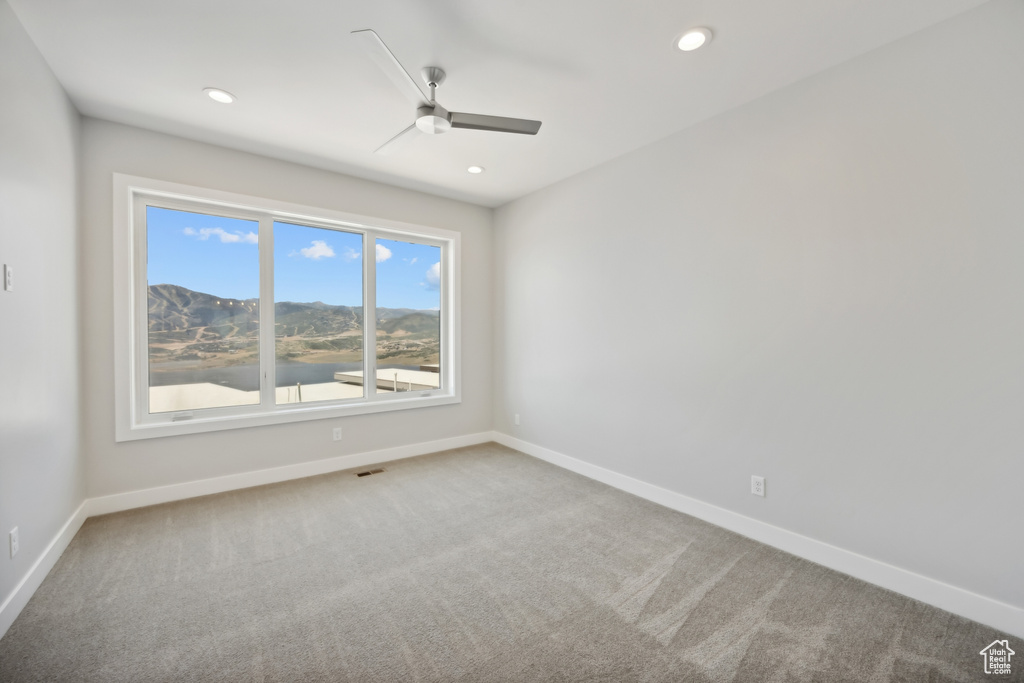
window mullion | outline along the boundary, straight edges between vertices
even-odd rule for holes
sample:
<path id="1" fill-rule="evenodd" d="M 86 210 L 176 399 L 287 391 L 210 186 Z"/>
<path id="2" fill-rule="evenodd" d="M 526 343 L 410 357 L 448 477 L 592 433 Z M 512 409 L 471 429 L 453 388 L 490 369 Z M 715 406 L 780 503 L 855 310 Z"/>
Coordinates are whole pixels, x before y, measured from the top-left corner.
<path id="1" fill-rule="evenodd" d="M 440 326 L 439 355 L 440 370 L 439 389 L 445 390 L 454 384 L 452 380 L 455 365 L 452 361 L 451 345 L 453 341 L 453 337 L 451 325 L 453 308 L 451 298 L 452 254 L 450 249 L 441 249 L 440 301 L 439 322 Z"/>
<path id="2" fill-rule="evenodd" d="M 259 238 L 260 296 L 259 344 L 260 374 L 260 410 L 271 411 L 275 405 L 276 382 L 275 333 L 274 265 L 273 218 L 267 214 L 259 218 Z"/>
<path id="3" fill-rule="evenodd" d="M 134 338 L 131 357 L 134 378 L 132 399 L 137 421 L 144 422 L 149 419 L 150 393 L 149 386 L 147 309 L 148 305 L 148 261 L 146 231 L 146 204 L 143 200 L 133 198 L 133 216 L 132 253 L 133 263 L 131 327 Z"/>
<path id="4" fill-rule="evenodd" d="M 376 233 L 367 230 L 364 234 L 363 260 L 364 266 L 364 306 L 363 313 L 364 343 L 364 394 L 367 399 L 372 399 L 377 395 L 376 368 L 377 361 L 376 324 Z"/>

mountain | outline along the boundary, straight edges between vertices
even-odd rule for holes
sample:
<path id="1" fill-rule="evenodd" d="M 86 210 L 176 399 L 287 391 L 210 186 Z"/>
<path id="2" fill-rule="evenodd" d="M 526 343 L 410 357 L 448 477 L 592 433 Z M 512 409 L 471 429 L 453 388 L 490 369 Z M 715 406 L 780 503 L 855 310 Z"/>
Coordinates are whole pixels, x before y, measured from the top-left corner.
<path id="1" fill-rule="evenodd" d="M 387 308 L 377 308 L 377 320 L 387 320 L 401 317 L 415 313 L 430 314 L 434 315 L 436 317 L 439 313 L 436 311 L 422 311 L 414 309 L 402 308 L 397 309 Z"/>
<path id="2" fill-rule="evenodd" d="M 150 331 L 172 331 L 204 326 L 215 326 L 225 324 L 247 324 L 258 319 L 258 299 L 243 300 L 222 298 L 173 285 L 161 284 L 149 287 L 149 297 L 148 314 Z"/>
<path id="3" fill-rule="evenodd" d="M 378 324 L 378 329 L 390 334 L 404 332 L 415 335 L 437 336 L 439 328 L 439 316 L 433 311 L 427 312 L 417 311 L 393 318 L 381 320 Z"/>
<path id="4" fill-rule="evenodd" d="M 257 334 L 259 319 L 259 300 L 255 298 L 239 300 L 198 292 L 177 285 L 159 284 L 149 286 L 148 323 L 151 341 L 158 342 L 222 339 L 253 336 Z M 329 338 L 363 328 L 363 308 L 332 305 L 317 301 L 308 303 L 292 302 L 275 303 L 276 336 Z M 405 332 L 413 335 L 437 334 L 439 313 L 431 310 L 377 308 L 378 328 L 389 334 Z"/>
<path id="5" fill-rule="evenodd" d="M 162 368 L 179 369 L 187 366 L 208 368 L 259 363 L 259 300 L 224 298 L 175 285 L 162 284 L 149 287 L 148 305 L 149 357 L 151 372 Z M 358 362 L 363 356 L 363 307 L 338 306 L 318 302 L 289 302 L 275 303 L 275 353 L 278 360 L 312 363 Z M 379 332 L 376 347 L 377 358 L 395 364 L 413 365 L 439 363 L 440 341 L 439 311 L 383 308 L 377 310 Z"/>
<path id="6" fill-rule="evenodd" d="M 362 328 L 363 320 L 362 307 L 332 306 L 323 304 L 315 305 L 292 302 L 279 302 L 275 306 L 276 335 L 281 336 L 311 336 L 315 337 L 336 336 L 351 330 Z"/>

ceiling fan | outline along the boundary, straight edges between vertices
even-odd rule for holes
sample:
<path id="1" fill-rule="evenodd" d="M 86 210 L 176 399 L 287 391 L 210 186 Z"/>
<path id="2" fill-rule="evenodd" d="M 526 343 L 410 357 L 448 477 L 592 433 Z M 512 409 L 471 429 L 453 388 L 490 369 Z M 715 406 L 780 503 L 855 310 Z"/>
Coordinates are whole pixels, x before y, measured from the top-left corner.
<path id="1" fill-rule="evenodd" d="M 417 105 L 415 122 L 376 149 L 374 153 L 384 153 L 392 150 L 400 141 L 404 141 L 419 131 L 429 134 L 442 134 L 453 128 L 461 128 L 520 134 L 535 135 L 541 127 L 541 121 L 457 112 L 450 112 L 437 103 L 435 96 L 437 88 L 444 82 L 446 74 L 440 67 L 430 66 L 422 69 L 421 74 L 424 81 L 429 88 L 429 97 L 409 74 L 379 36 L 371 28 L 351 32 L 359 39 L 362 46 L 382 71 L 392 80 L 402 93 Z"/>

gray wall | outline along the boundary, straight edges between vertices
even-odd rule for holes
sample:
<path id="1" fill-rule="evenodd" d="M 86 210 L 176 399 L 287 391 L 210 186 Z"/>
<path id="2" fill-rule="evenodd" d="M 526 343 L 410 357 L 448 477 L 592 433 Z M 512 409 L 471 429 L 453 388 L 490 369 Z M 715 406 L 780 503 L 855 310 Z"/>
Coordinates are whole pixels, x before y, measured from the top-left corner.
<path id="1" fill-rule="evenodd" d="M 1024 2 L 998 0 L 501 208 L 495 222 L 495 429 L 538 445 L 1016 606 L 1024 608 L 1024 545 L 1018 542 L 1024 468 L 1024 258 Z M 767 498 L 748 493 L 752 473 L 767 477 Z"/>
<path id="2" fill-rule="evenodd" d="M 83 123 L 83 211 L 82 248 L 86 266 L 81 282 L 84 299 L 83 441 L 87 459 L 87 492 L 92 497 L 160 486 L 481 432 L 491 429 L 491 295 L 492 211 L 480 207 L 122 125 L 86 118 Z M 112 174 L 117 172 L 458 231 L 462 234 L 462 341 L 463 403 L 447 406 L 121 443 L 114 442 L 112 227 Z M 331 429 L 344 425 L 344 441 L 332 442 Z"/>
<path id="3" fill-rule="evenodd" d="M 79 302 L 77 294 L 77 181 L 79 116 L 7 3 L 0 0 L 0 127 L 0 262 L 12 265 L 16 274 L 14 292 L 0 291 L 0 585 L 0 604 L 5 600 L 83 500 L 84 493 L 79 441 Z M 18 556 L 9 560 L 8 532 L 17 525 L 22 543 Z"/>

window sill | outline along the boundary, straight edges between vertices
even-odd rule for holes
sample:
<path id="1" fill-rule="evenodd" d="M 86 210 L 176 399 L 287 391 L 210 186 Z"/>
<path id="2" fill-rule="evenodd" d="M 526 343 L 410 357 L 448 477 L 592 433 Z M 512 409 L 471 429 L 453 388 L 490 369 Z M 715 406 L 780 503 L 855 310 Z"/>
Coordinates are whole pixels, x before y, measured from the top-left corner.
<path id="1" fill-rule="evenodd" d="M 357 415 L 448 405 L 460 403 L 461 399 L 456 395 L 435 393 L 431 395 L 418 395 L 405 398 L 340 405 L 336 404 L 292 406 L 282 406 L 268 412 L 224 415 L 207 415 L 176 421 L 164 421 L 117 426 L 116 441 L 120 442 L 270 425 L 341 418 Z"/>

